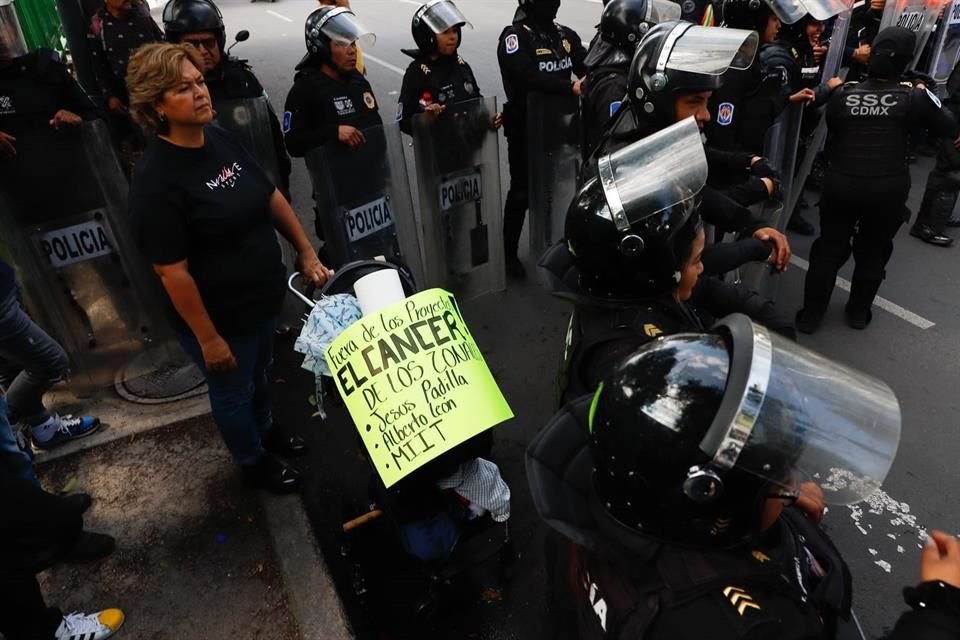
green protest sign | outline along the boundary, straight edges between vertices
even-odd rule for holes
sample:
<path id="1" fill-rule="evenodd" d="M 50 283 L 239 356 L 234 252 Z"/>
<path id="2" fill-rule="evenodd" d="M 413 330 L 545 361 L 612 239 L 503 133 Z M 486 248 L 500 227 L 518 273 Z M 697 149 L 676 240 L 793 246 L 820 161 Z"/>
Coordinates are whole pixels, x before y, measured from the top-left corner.
<path id="1" fill-rule="evenodd" d="M 352 324 L 330 345 L 325 355 L 338 389 L 384 484 L 388 487 L 419 467 L 475 435 L 514 416 L 496 383 L 462 317 L 453 295 L 441 289 L 430 289 L 419 293 Z"/>

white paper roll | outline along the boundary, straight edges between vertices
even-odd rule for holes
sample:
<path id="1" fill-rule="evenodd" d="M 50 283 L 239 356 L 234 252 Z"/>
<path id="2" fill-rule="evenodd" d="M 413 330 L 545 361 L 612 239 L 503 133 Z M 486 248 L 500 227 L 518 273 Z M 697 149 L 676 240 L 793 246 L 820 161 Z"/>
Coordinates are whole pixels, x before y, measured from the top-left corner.
<path id="1" fill-rule="evenodd" d="M 364 276 L 355 282 L 354 289 L 363 316 L 367 316 L 406 298 L 398 272 L 394 269 L 386 268 Z"/>

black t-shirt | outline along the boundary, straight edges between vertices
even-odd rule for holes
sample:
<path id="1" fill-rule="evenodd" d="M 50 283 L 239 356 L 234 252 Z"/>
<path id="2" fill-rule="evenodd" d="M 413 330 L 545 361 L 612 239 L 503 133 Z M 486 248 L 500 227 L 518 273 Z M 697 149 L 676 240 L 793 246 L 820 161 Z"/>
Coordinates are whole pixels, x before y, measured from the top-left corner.
<path id="1" fill-rule="evenodd" d="M 275 188 L 253 158 L 222 129 L 209 125 L 205 130 L 205 145 L 201 148 L 184 148 L 154 137 L 136 166 L 130 192 L 130 210 L 138 246 L 149 263 L 164 265 L 186 260 L 210 317 L 221 335 L 241 335 L 251 332 L 262 322 L 277 315 L 284 296 L 285 271 L 268 201 Z M 178 331 L 190 333 L 186 324 L 171 306 L 174 325 Z"/>

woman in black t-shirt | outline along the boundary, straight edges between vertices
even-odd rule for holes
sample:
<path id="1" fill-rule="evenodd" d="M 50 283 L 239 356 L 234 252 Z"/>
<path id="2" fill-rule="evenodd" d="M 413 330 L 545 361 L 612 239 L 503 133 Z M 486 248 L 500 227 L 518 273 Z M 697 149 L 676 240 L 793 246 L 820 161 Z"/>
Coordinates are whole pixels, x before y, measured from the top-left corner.
<path id="1" fill-rule="evenodd" d="M 136 167 L 130 191 L 130 209 L 139 248 L 153 266 L 171 300 L 171 320 L 179 341 L 206 374 L 214 420 L 231 452 L 255 486 L 282 493 L 298 489 L 299 474 L 274 454 L 293 455 L 306 451 L 302 439 L 281 436 L 272 426 L 267 371 L 272 359 L 272 339 L 285 289 L 285 271 L 274 229 L 278 230 L 297 248 L 297 268 L 316 285 L 324 283 L 330 273 L 320 262 L 291 207 L 251 156 L 225 131 L 209 124 L 214 117 L 197 50 L 187 45 L 154 44 L 141 47 L 130 61 L 128 75 L 131 113 L 152 138 Z"/>

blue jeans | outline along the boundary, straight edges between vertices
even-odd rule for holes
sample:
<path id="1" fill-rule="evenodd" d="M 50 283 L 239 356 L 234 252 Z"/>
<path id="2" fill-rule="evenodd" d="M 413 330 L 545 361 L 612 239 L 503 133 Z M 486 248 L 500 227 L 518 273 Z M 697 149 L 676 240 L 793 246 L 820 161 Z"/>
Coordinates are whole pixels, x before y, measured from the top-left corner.
<path id="1" fill-rule="evenodd" d="M 0 389 L 0 473 L 20 479 L 28 480 L 39 488 L 39 482 L 32 469 L 32 462 L 28 454 L 19 448 L 10 423 L 7 417 L 8 403 Z"/>
<path id="2" fill-rule="evenodd" d="M 237 368 L 223 372 L 211 372 L 206 369 L 201 348 L 194 336 L 177 333 L 179 342 L 204 373 L 208 386 L 212 415 L 223 439 L 235 460 L 242 465 L 254 464 L 263 453 L 262 439 L 272 427 L 271 403 L 268 378 L 268 371 L 272 363 L 274 333 L 278 322 L 275 318 L 263 323 L 251 334 L 225 338 L 237 362 Z"/>
<path id="3" fill-rule="evenodd" d="M 15 424 L 20 421 L 38 425 L 50 416 L 42 402 L 43 394 L 55 384 L 65 378 L 69 370 L 69 360 L 63 348 L 41 328 L 35 324 L 23 310 L 16 289 L 0 300 L 0 384 L 6 387 L 10 421 Z"/>

